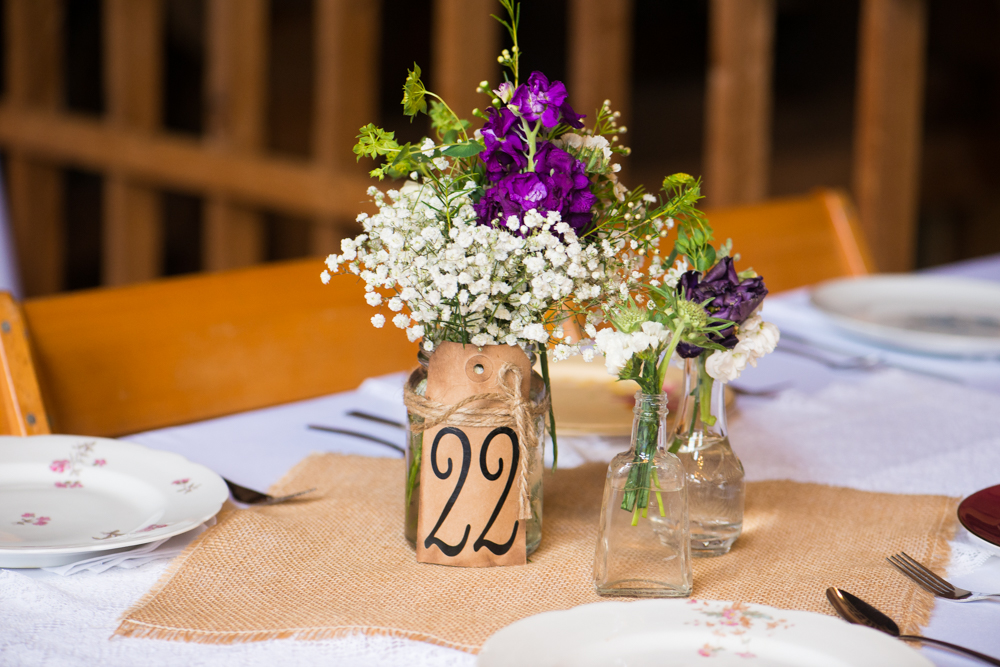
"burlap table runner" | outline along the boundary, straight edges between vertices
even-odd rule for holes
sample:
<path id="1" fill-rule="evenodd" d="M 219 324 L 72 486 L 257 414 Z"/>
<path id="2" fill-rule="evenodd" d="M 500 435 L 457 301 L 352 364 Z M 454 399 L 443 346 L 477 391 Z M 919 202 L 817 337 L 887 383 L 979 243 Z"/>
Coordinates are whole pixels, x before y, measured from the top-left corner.
<path id="1" fill-rule="evenodd" d="M 315 486 L 319 489 L 313 500 L 229 512 L 180 556 L 151 592 L 126 614 L 117 635 L 226 644 L 277 638 L 324 639 L 357 632 L 408 637 L 475 653 L 493 632 L 528 615 L 599 601 L 593 590 L 591 569 L 606 465 L 560 470 L 546 479 L 543 542 L 526 566 L 469 569 L 419 564 L 402 535 L 403 461 L 327 454 L 305 458 L 271 491 L 278 494 Z M 955 524 L 955 500 L 946 497 L 878 494 L 827 486 L 782 481 L 751 483 L 748 488 L 744 534 L 729 555 L 694 561 L 694 597 L 744 601 L 831 614 L 823 592 L 832 584 L 860 595 L 899 621 L 905 631 L 915 631 L 927 621 L 933 600 L 893 570 L 883 558 L 902 549 L 933 568 L 946 565 Z"/>

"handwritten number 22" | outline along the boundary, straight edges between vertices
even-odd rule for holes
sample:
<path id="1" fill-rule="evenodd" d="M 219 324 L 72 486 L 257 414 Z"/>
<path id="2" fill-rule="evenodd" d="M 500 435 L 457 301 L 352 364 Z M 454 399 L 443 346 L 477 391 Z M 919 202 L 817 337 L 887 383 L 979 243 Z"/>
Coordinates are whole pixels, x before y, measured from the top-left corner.
<path id="1" fill-rule="evenodd" d="M 462 448 L 462 463 L 457 483 L 434 527 L 423 542 L 426 549 L 436 544 L 447 557 L 455 557 L 465 548 L 472 526 L 466 526 L 462 540 L 456 545 L 449 545 L 435 535 L 449 514 L 461 492 L 469 471 L 471 455 L 471 445 L 467 435 L 456 427 L 445 427 L 438 432 L 433 442 L 430 454 L 432 469 L 438 479 L 447 480 L 452 474 L 452 460 L 448 458 L 446 470 L 441 471 L 437 461 L 437 453 L 440 442 L 445 435 L 452 434 L 459 438 Z M 505 555 L 514 544 L 520 521 L 515 521 L 511 536 L 506 543 L 500 545 L 484 538 L 499 515 L 501 509 L 511 489 L 520 458 L 519 443 L 516 433 L 508 427 L 500 427 L 490 432 L 483 443 L 480 455 L 480 470 L 484 477 L 493 482 L 503 474 L 503 459 L 500 459 L 497 471 L 493 473 L 489 471 L 487 456 L 489 446 L 496 435 L 508 435 L 512 445 L 512 460 L 507 481 L 489 520 L 472 547 L 478 552 L 483 546 L 496 555 Z"/>

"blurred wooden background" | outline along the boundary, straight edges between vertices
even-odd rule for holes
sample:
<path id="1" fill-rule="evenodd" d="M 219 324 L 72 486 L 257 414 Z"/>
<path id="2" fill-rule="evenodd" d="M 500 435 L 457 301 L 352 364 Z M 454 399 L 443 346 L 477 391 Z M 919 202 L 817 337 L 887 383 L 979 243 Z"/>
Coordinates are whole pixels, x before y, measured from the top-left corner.
<path id="1" fill-rule="evenodd" d="M 365 208 L 368 163 L 356 164 L 351 150 L 358 127 L 372 120 L 411 140 L 427 132 L 426 122 L 406 123 L 398 104 L 406 68 L 418 61 L 429 85 L 462 114 L 485 101 L 473 91 L 481 79 L 498 82 L 496 54 L 506 38 L 488 15 L 500 9 L 493 0 L 1 0 L 0 152 L 26 293 L 32 295 L 330 252 L 356 230 L 355 215 Z M 880 270 L 902 270 L 1000 251 L 1000 40 L 1000 5 L 987 0 L 947 3 L 942 0 L 702 0 L 683 4 L 646 0 L 524 0 L 522 40 L 525 72 L 538 68 L 566 82 L 576 110 L 590 114 L 607 97 L 623 112 L 632 154 L 624 179 L 653 188 L 673 170 L 703 175 L 710 206 L 741 204 L 829 185 L 850 190 Z"/>

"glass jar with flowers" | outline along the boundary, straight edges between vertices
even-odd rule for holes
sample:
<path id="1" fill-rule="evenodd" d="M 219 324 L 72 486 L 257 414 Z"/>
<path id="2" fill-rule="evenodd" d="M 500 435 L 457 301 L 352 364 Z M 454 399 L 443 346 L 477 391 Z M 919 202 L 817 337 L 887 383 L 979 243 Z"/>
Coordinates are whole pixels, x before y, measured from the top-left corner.
<path id="1" fill-rule="evenodd" d="M 646 286 L 646 306 L 631 303 L 608 310 L 609 327 L 596 332 L 594 345 L 604 356 L 608 372 L 622 380 L 635 380 L 641 388 L 636 395 L 631 447 L 611 460 L 605 485 L 594 568 L 595 587 L 599 594 L 653 597 L 689 596 L 692 586 L 690 558 L 689 503 L 684 464 L 668 448 L 666 395 L 662 390 L 666 366 L 682 340 L 715 349 L 722 348 L 710 338 L 732 323 L 709 315 L 700 304 L 671 289 L 660 286 Z"/>
<path id="2" fill-rule="evenodd" d="M 563 358 L 577 351 L 579 343 L 562 334 L 562 320 L 585 313 L 592 328 L 595 306 L 625 301 L 640 275 L 644 252 L 671 228 L 673 218 L 697 199 L 697 181 L 683 174 L 665 180 L 662 197 L 624 188 L 612 157 L 630 152 L 619 144 L 618 116 L 605 101 L 589 128 L 568 102 L 565 86 L 537 71 L 519 79 L 518 4 L 513 0 L 500 0 L 513 45 L 500 54 L 505 80 L 494 89 L 483 81 L 477 89 L 489 97 L 487 112 L 471 112 L 485 123 L 479 131 L 424 86 L 417 65 L 406 78 L 402 103 L 406 116 L 428 115 L 434 135 L 414 144 L 399 144 L 392 133 L 370 124 L 360 129 L 355 154 L 382 162 L 371 175 L 408 180 L 384 193 L 373 187 L 369 191 L 379 213 L 359 216 L 362 234 L 342 242 L 341 253 L 328 256 L 324 282 L 335 273 L 353 273 L 365 283 L 366 299 L 371 306 L 390 310 L 392 321 L 429 355 L 426 370 L 418 369 L 404 388 L 411 429 L 406 479 L 406 533 L 415 543 L 418 560 L 456 565 L 522 564 L 541 539 L 542 420 L 548 414 L 554 465 L 557 458 L 556 432 L 549 402 L 548 357 Z M 542 379 L 533 376 L 531 352 L 537 353 Z M 388 319 L 382 311 L 372 317 L 373 326 L 382 327 Z"/>
<path id="3" fill-rule="evenodd" d="M 678 414 L 674 421 L 670 449 L 683 461 L 687 474 L 692 554 L 696 557 L 721 555 L 727 553 L 742 531 L 745 487 L 743 466 L 731 447 L 728 435 L 724 384 L 737 377 L 747 364 L 755 365 L 758 358 L 774 350 L 778 340 L 778 330 L 774 325 L 761 320 L 758 312 L 767 293 L 763 280 L 751 270 L 737 274 L 732 257 L 724 256 L 707 271 L 695 269 L 682 274 L 677 281 L 676 289 L 704 307 L 711 315 L 730 321 L 731 325 L 709 336 L 720 347 L 709 349 L 685 340 L 678 345 L 677 354 L 685 360 L 685 376 Z"/>

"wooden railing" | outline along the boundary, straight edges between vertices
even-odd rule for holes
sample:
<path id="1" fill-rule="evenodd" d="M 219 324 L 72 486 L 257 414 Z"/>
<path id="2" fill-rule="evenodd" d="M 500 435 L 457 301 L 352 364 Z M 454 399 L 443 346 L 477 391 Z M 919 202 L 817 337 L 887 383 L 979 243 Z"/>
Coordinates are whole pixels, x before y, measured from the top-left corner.
<path id="1" fill-rule="evenodd" d="M 6 152 L 10 204 L 25 289 L 31 296 L 61 289 L 64 246 L 60 168 L 79 167 L 104 174 L 102 282 L 111 285 L 150 279 L 162 273 L 163 225 L 159 189 L 166 188 L 204 196 L 204 268 L 212 270 L 256 263 L 264 258 L 263 209 L 312 219 L 310 250 L 317 255 L 331 251 L 348 232 L 369 182 L 350 151 L 358 127 L 376 118 L 380 6 L 379 0 L 315 0 L 315 106 L 310 159 L 291 159 L 265 150 L 269 0 L 207 0 L 206 132 L 200 139 L 163 131 L 161 120 L 163 0 L 103 0 L 103 52 L 106 114 L 102 119 L 68 113 L 60 107 L 62 0 L 5 0 L 6 96 L 0 103 L 0 146 Z M 861 220 L 881 270 L 910 269 L 915 236 L 926 0 L 862 0 L 854 181 Z M 752 203 L 768 196 L 775 0 L 710 0 L 710 48 L 704 176 L 711 185 L 713 206 Z M 575 107 L 594 109 L 607 97 L 627 115 L 630 87 L 633 0 L 568 0 L 568 82 Z M 488 14 L 496 11 L 494 0 L 434 0 L 433 67 L 436 89 L 461 109 L 475 107 L 473 88 L 480 79 L 498 80 L 496 55 L 502 35 Z"/>

